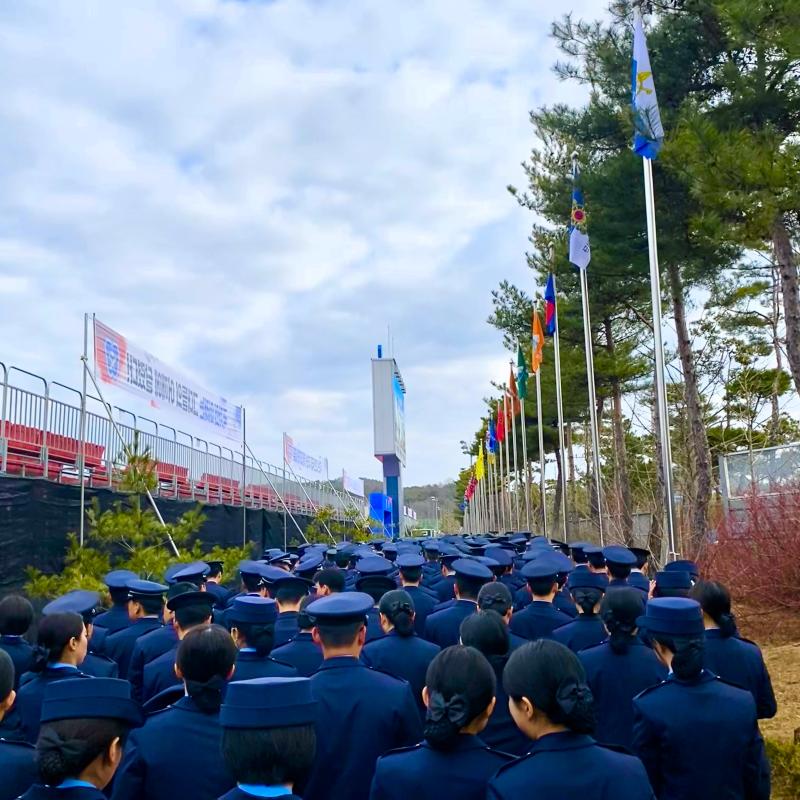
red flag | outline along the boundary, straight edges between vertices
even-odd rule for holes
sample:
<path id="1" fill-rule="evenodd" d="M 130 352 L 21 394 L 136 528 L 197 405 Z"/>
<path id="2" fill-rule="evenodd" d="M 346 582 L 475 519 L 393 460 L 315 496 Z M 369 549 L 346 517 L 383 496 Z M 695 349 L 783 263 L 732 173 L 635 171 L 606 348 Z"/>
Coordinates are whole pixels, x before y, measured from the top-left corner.
<path id="1" fill-rule="evenodd" d="M 513 370 L 510 366 L 509 392 L 511 409 L 510 407 L 510 412 L 514 417 L 520 413 L 520 403 L 517 391 L 516 380 Z"/>
<path id="2" fill-rule="evenodd" d="M 505 426 L 506 422 L 505 418 L 504 407 L 505 403 L 501 401 L 498 403 L 496 429 L 496 438 L 499 443 L 505 440 Z"/>

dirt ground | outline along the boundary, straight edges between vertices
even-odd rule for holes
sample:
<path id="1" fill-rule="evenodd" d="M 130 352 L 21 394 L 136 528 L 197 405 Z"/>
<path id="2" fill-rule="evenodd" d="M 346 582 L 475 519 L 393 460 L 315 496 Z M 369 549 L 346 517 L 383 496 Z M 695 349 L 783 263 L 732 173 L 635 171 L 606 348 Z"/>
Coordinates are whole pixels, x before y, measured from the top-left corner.
<path id="1" fill-rule="evenodd" d="M 762 648 L 765 660 L 770 674 L 778 705 L 778 713 L 774 719 L 760 721 L 761 732 L 767 737 L 791 743 L 797 730 L 800 737 L 800 641 L 791 644 L 775 645 L 767 645 Z"/>

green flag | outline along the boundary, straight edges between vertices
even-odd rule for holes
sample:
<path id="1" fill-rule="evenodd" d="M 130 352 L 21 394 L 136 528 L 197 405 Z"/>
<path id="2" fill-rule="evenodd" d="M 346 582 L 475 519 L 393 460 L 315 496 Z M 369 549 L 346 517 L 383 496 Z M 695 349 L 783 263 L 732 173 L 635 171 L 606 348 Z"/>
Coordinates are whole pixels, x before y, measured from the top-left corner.
<path id="1" fill-rule="evenodd" d="M 521 346 L 518 343 L 517 360 L 517 390 L 519 398 L 524 401 L 527 395 L 528 366 Z"/>

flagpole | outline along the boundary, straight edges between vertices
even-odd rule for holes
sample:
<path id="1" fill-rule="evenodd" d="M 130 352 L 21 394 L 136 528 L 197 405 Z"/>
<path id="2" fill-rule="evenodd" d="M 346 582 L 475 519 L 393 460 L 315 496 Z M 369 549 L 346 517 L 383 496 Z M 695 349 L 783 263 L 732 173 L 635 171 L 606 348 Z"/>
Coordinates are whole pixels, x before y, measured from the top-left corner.
<path id="1" fill-rule="evenodd" d="M 512 403 L 511 412 L 513 444 L 514 473 L 515 477 L 514 482 L 514 497 L 515 519 L 515 530 L 521 529 L 521 523 L 518 488 L 518 481 L 516 477 L 518 460 L 516 429 L 516 416 Z M 513 380 L 513 361 L 510 361 L 511 371 L 511 375 Z"/>
<path id="2" fill-rule="evenodd" d="M 506 510 L 504 490 L 503 452 L 503 442 L 498 435 L 497 439 L 498 449 L 498 498 L 500 506 L 501 518 L 501 531 L 507 530 L 506 525 Z M 498 422 L 500 418 L 500 407 L 498 403 Z M 498 426 L 496 425 L 496 431 Z"/>
<path id="3" fill-rule="evenodd" d="M 545 460 L 544 441 L 542 419 L 542 405 L 541 382 L 541 365 L 540 363 L 535 373 L 536 379 L 537 413 L 538 440 L 539 444 L 540 460 L 540 498 L 542 518 L 543 534 L 547 538 L 547 516 L 545 486 Z"/>
<path id="4" fill-rule="evenodd" d="M 557 309 L 557 297 L 554 301 L 556 308 L 556 312 L 554 316 L 554 331 L 553 335 L 556 394 L 558 422 L 559 456 L 561 460 L 560 479 L 561 486 L 562 512 L 561 516 L 564 541 L 569 541 L 567 530 L 566 476 L 565 463 L 563 407 L 562 393 L 559 336 L 559 321 Z M 553 280 L 554 295 L 556 291 L 555 273 L 551 273 Z M 551 261 L 555 261 L 555 249 L 551 248 Z"/>
<path id="5" fill-rule="evenodd" d="M 507 509 L 508 523 L 507 530 L 514 530 L 512 507 L 512 502 L 510 490 L 511 473 L 510 468 L 511 431 L 509 426 L 508 403 L 508 395 L 504 389 L 503 400 L 503 406 L 505 433 L 505 450 L 506 472 L 505 498 Z"/>
<path id="6" fill-rule="evenodd" d="M 665 499 L 665 520 L 671 561 L 677 558 L 672 477 L 672 462 L 665 374 L 665 359 L 662 334 L 660 270 L 658 260 L 657 237 L 652 162 L 644 150 L 636 149 L 637 153 L 642 157 L 644 188 L 645 192 L 648 247 L 653 318 L 656 384 L 656 398 L 659 415 L 659 431 Z M 634 57 L 633 86 L 634 108 L 640 110 L 639 102 L 638 79 L 653 81 L 644 35 L 640 0 L 634 4 Z M 654 83 L 646 95 L 650 99 L 641 106 L 647 116 L 649 136 L 643 137 L 648 141 L 652 135 L 656 140 L 663 136 Z M 642 55 L 644 59 L 639 72 L 637 53 L 637 33 L 641 34 Z"/>
<path id="7" fill-rule="evenodd" d="M 523 460 L 524 464 L 523 467 L 525 478 L 525 499 L 526 529 L 532 531 L 530 515 L 530 487 L 528 466 L 526 432 L 525 407 L 525 400 L 520 397 L 521 421 L 521 430 L 522 440 Z"/>

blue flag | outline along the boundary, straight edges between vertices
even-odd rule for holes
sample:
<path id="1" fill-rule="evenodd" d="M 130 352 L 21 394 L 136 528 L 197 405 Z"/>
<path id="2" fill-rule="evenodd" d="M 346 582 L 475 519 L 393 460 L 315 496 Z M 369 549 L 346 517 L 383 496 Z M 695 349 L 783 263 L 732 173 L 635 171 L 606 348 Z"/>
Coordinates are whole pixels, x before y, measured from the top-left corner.
<path id="1" fill-rule="evenodd" d="M 572 210 L 569 231 L 569 258 L 570 262 L 581 269 L 586 269 L 591 259 L 591 253 L 588 233 L 586 226 L 586 215 L 583 194 L 579 186 L 579 171 L 576 159 L 573 168 Z"/>
<path id="2" fill-rule="evenodd" d="M 640 9 L 637 5 L 634 9 L 634 30 L 632 76 L 632 99 L 635 131 L 633 151 L 638 155 L 652 160 L 656 158 L 663 142 L 664 132 L 660 117 L 657 99 Z"/>
<path id="3" fill-rule="evenodd" d="M 486 439 L 487 439 L 487 452 L 494 454 L 497 452 L 498 446 L 496 434 L 496 428 L 494 420 L 490 418 L 487 429 Z"/>
<path id="4" fill-rule="evenodd" d="M 545 334 L 549 336 L 553 336 L 556 329 L 556 299 L 554 281 L 554 275 L 551 273 L 548 278 L 545 290 Z"/>

